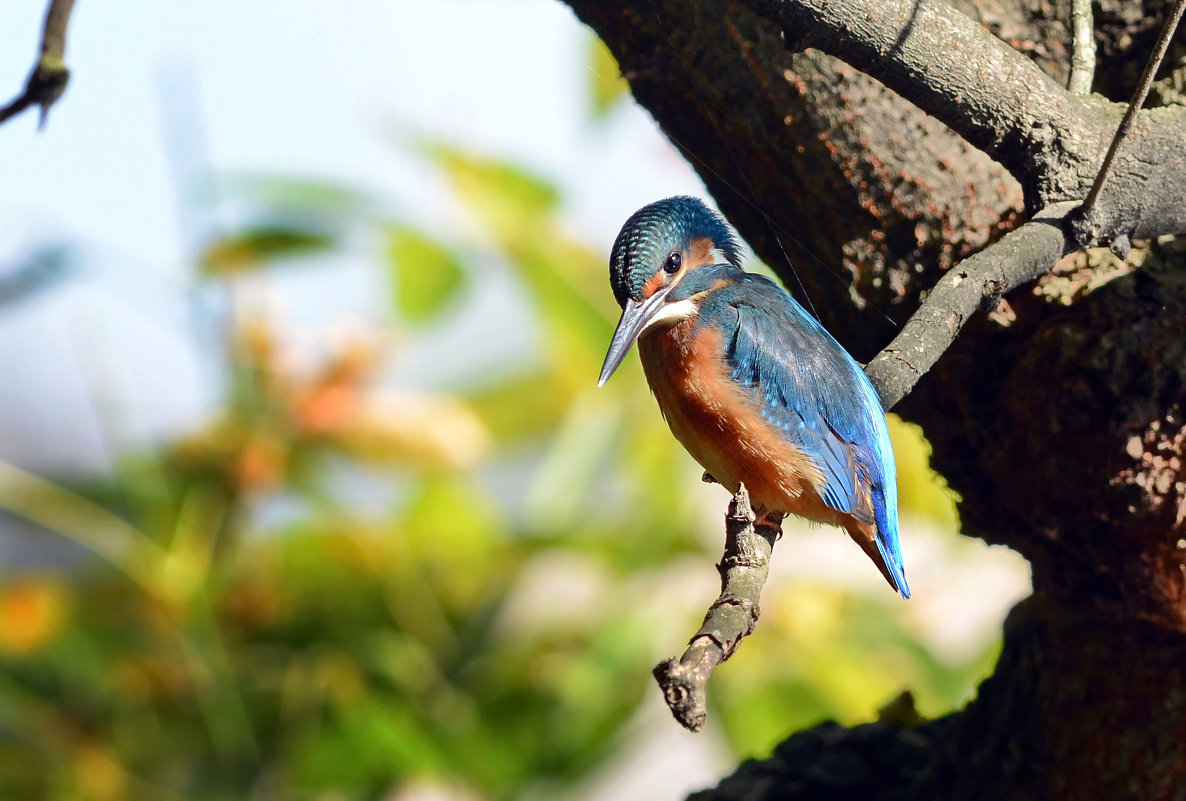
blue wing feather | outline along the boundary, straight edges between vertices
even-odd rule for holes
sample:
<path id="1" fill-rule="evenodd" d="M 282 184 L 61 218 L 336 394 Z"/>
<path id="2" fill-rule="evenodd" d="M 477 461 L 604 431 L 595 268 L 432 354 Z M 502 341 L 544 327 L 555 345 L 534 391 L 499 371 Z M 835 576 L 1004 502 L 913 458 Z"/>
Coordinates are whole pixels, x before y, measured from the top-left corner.
<path id="1" fill-rule="evenodd" d="M 768 352 L 760 332 L 768 328 L 759 310 L 749 306 L 738 306 L 737 310 L 738 324 L 727 359 L 732 366 L 731 376 L 736 383 L 757 395 L 762 417 L 785 434 L 788 440 L 812 457 L 826 480 L 820 495 L 828 506 L 841 512 L 853 512 L 858 501 L 852 456 L 846 445 L 829 429 L 826 419 L 809 403 L 805 404 L 794 383 L 783 380 L 783 371 L 772 368 L 763 355 Z"/>
<path id="2" fill-rule="evenodd" d="M 869 485 L 877 536 L 877 546 L 900 592 L 909 598 L 899 547 L 895 465 L 880 400 L 860 366 L 811 315 L 775 284 L 762 276 L 744 273 L 730 285 L 712 293 L 713 302 L 702 307 L 701 314 L 734 331 L 723 355 L 735 381 L 752 392 L 764 418 L 815 461 L 825 480 L 819 494 L 826 505 L 843 513 L 859 513 L 859 483 Z"/>

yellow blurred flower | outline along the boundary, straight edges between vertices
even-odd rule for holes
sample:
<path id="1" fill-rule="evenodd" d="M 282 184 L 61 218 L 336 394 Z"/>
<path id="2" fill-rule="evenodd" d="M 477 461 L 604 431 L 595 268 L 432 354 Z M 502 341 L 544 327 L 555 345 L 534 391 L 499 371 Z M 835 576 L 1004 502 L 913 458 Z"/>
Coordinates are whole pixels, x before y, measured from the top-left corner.
<path id="1" fill-rule="evenodd" d="M 61 629 L 65 619 L 68 603 L 67 590 L 57 580 L 37 578 L 24 578 L 16 581 L 0 591 L 0 652 L 21 656 L 32 654 L 44 648 Z"/>
<path id="2" fill-rule="evenodd" d="M 127 798 L 127 775 L 111 751 L 98 745 L 86 745 L 75 750 L 71 758 L 71 765 L 75 784 L 84 793 L 83 797 L 97 801 Z"/>

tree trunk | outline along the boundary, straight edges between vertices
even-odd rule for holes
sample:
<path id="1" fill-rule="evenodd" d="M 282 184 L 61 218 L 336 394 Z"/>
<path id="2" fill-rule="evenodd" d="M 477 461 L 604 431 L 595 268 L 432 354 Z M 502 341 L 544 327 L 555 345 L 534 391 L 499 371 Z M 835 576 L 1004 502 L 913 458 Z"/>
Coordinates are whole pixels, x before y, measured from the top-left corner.
<path id="1" fill-rule="evenodd" d="M 933 447 L 933 465 L 959 494 L 963 532 L 1020 551 L 1033 565 L 1034 594 L 1010 614 L 1001 661 L 968 708 L 916 728 L 885 722 L 848 729 L 829 724 L 792 736 L 768 761 L 748 764 L 700 799 L 849 798 L 1186 799 L 1186 276 L 1186 249 L 1169 235 L 1186 232 L 1186 107 L 1144 111 L 1103 196 L 1110 199 L 1095 230 L 1122 246 L 1129 237 L 1153 237 L 1120 261 L 1099 250 L 1067 256 L 1037 282 L 1009 292 L 991 315 L 977 315 L 895 411 L 923 427 Z M 634 94 L 696 168 L 724 212 L 758 253 L 858 359 L 868 360 L 889 342 L 939 277 L 1053 201 L 1085 197 L 1122 110 L 1099 95 L 1087 100 L 1060 95 L 1070 59 L 1069 0 L 957 0 L 977 34 L 931 23 L 950 11 L 931 0 L 898 3 L 752 0 L 741 4 L 702 0 L 567 1 L 614 52 Z M 1100 67 L 1095 89 L 1126 102 L 1164 17 L 1165 1 L 1096 3 Z M 907 64 L 915 38 L 935 35 L 918 50 L 923 61 Z M 962 91 L 960 69 L 982 84 Z"/>

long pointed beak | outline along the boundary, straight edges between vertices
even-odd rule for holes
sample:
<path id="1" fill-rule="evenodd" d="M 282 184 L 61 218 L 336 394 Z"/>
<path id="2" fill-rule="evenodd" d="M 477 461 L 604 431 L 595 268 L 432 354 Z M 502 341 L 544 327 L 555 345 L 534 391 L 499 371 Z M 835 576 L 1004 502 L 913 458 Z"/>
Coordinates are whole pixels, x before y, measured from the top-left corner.
<path id="1" fill-rule="evenodd" d="M 602 387 L 619 366 L 647 324 L 662 307 L 671 286 L 656 292 L 639 304 L 632 299 L 628 299 L 611 341 L 598 381 L 598 386 Z"/>

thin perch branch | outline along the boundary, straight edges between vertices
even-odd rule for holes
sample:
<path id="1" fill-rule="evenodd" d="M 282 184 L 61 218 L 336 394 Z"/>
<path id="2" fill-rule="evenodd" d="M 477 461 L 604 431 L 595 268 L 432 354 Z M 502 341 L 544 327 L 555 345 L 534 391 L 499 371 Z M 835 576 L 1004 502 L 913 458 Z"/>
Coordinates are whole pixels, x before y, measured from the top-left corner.
<path id="1" fill-rule="evenodd" d="M 690 641 L 687 649 L 679 659 L 669 659 L 656 666 L 653 673 L 676 720 L 688 730 L 695 732 L 701 729 L 707 716 L 706 701 L 706 686 L 713 669 L 732 655 L 743 638 L 753 632 L 758 620 L 760 593 L 768 575 L 770 555 L 780 532 L 766 525 L 755 527 L 747 489 L 742 485 L 731 502 L 726 517 L 726 540 L 724 552 L 718 568 L 722 582 L 722 592 L 710 607 L 702 625 Z"/>
<path id="2" fill-rule="evenodd" d="M 35 105 L 40 106 L 39 129 L 43 129 L 50 109 L 63 93 L 69 80 L 69 72 L 64 59 L 67 28 L 75 0 L 51 0 L 44 20 L 39 58 L 28 78 L 22 94 L 0 109 L 0 124 Z"/>
<path id="3" fill-rule="evenodd" d="M 1096 63 L 1096 53 L 1092 7 L 1092 0 L 1073 0 L 1071 12 L 1072 34 L 1072 55 L 1068 85 L 1068 91 L 1075 95 L 1085 96 L 1091 93 Z"/>
<path id="4" fill-rule="evenodd" d="M 1063 256 L 1076 248 L 1062 229 L 1062 221 L 1075 207 L 1074 201 L 1049 206 L 1028 222 L 982 251 L 964 260 L 945 273 L 904 326 L 899 335 L 866 366 L 866 372 L 880 395 L 885 408 L 890 409 L 903 398 L 951 345 L 967 320 L 979 309 L 994 306 L 1001 295 L 1044 274 Z"/>

